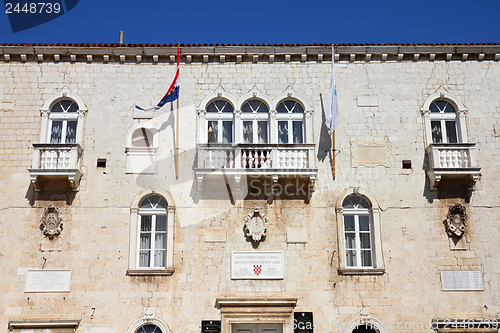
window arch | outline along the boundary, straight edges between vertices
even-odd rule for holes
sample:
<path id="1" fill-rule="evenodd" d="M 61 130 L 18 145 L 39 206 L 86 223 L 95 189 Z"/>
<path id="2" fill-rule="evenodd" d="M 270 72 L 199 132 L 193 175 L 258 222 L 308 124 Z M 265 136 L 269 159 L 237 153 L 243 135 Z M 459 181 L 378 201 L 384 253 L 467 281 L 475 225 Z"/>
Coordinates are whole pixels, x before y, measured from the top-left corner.
<path id="1" fill-rule="evenodd" d="M 77 115 L 78 108 L 77 104 L 72 100 L 68 99 L 63 99 L 56 102 L 52 107 L 49 116 L 49 130 L 47 133 L 47 142 L 52 144 L 67 143 L 76 143 L 76 135 L 78 120 L 78 113 Z"/>
<path id="2" fill-rule="evenodd" d="M 342 193 L 338 199 L 336 205 L 339 251 L 339 274 L 384 274 L 384 267 L 381 245 L 379 214 L 379 210 L 378 205 L 373 197 L 369 193 L 358 188 L 350 188 Z"/>
<path id="3" fill-rule="evenodd" d="M 126 272 L 130 275 L 170 275 L 174 273 L 173 260 L 173 250 L 175 211 L 172 198 L 168 192 L 160 191 L 144 191 L 135 199 L 131 209 L 131 231 L 129 265 L 129 270 Z"/>
<path id="4" fill-rule="evenodd" d="M 142 127 L 133 131 L 131 139 L 131 146 L 134 147 L 141 147 L 145 148 L 152 147 L 153 145 L 153 134 L 150 130 L 143 127 Z"/>
<path id="5" fill-rule="evenodd" d="M 158 195 L 153 194 L 143 199 L 139 205 L 139 215 L 138 250 L 137 267 L 142 268 L 166 268 L 167 235 L 167 209 L 168 205 L 165 199 Z"/>
<path id="6" fill-rule="evenodd" d="M 143 123 L 141 124 L 137 124 L 128 130 L 125 152 L 126 152 L 126 174 L 155 174 L 157 166 L 157 157 L 159 141 L 159 133 L 157 129 L 150 127 L 144 127 L 147 126 Z"/>
<path id="7" fill-rule="evenodd" d="M 432 143 L 456 143 L 460 142 L 459 133 L 457 123 L 457 115 L 454 106 L 449 102 L 445 100 L 435 100 L 430 105 L 430 116 L 432 139 Z"/>
<path id="8" fill-rule="evenodd" d="M 222 99 L 216 99 L 208 104 L 206 108 L 206 117 L 207 143 L 234 143 L 234 106 L 229 101 Z"/>
<path id="9" fill-rule="evenodd" d="M 384 324 L 377 319 L 369 316 L 362 316 L 351 320 L 344 331 L 344 333 L 387 333 L 387 329 L 385 328 Z"/>
<path id="10" fill-rule="evenodd" d="M 424 121 L 426 137 L 426 145 L 437 143 L 467 143 L 468 139 L 465 116 L 467 111 L 466 107 L 462 104 L 458 97 L 451 94 L 441 87 L 433 94 L 427 97 L 421 109 Z"/>
<path id="11" fill-rule="evenodd" d="M 142 326 L 135 332 L 138 333 L 163 333 L 161 329 L 161 328 L 154 324 L 147 324 Z"/>
<path id="12" fill-rule="evenodd" d="M 373 230 L 371 212 L 371 206 L 365 198 L 356 194 L 352 194 L 345 198 L 342 205 L 343 211 L 343 221 L 346 263 L 346 268 L 373 268 Z"/>
<path id="13" fill-rule="evenodd" d="M 149 313 L 147 312 L 153 310 L 148 308 L 144 316 L 134 321 L 131 325 L 127 331 L 127 333 L 171 333 L 171 331 L 165 322 L 164 322 L 158 318 L 154 317 L 153 312 Z"/>
<path id="14" fill-rule="evenodd" d="M 269 143 L 269 108 L 262 100 L 256 99 L 252 99 L 245 102 L 241 107 L 242 141 L 244 143 Z"/>
<path id="15" fill-rule="evenodd" d="M 49 98 L 40 109 L 42 118 L 42 126 L 40 134 L 40 143 L 59 144 L 72 144 L 77 143 L 81 144 L 83 139 L 83 126 L 84 119 L 87 109 L 81 98 L 65 88 Z"/>
<path id="16" fill-rule="evenodd" d="M 282 144 L 293 143 L 295 144 L 300 143 L 304 143 L 304 109 L 302 105 L 295 100 L 291 99 L 287 99 L 279 103 L 276 109 L 277 112 L 276 117 L 277 123 L 278 143 L 284 143 Z"/>

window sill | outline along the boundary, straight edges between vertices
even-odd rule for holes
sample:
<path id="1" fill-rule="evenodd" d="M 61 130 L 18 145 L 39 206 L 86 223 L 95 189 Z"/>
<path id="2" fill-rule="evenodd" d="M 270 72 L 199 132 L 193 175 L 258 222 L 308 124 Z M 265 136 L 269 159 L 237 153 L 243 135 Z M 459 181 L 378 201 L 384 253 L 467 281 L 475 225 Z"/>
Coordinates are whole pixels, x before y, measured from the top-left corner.
<path id="1" fill-rule="evenodd" d="M 130 276 L 172 276 L 175 270 L 174 268 L 168 268 L 166 269 L 128 269 L 127 271 L 127 275 Z"/>
<path id="2" fill-rule="evenodd" d="M 381 275 L 385 274 L 385 269 L 383 268 L 339 268 L 338 270 L 338 274 L 341 275 Z"/>

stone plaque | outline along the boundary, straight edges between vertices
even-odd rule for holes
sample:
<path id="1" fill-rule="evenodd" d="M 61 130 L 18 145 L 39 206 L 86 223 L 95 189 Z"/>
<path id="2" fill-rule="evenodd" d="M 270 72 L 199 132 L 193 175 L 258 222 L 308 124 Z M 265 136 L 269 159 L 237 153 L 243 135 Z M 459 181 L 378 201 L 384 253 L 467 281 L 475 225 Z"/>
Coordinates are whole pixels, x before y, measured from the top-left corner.
<path id="1" fill-rule="evenodd" d="M 115 326 L 86 326 L 84 330 L 84 333 L 115 333 L 116 331 Z"/>
<path id="2" fill-rule="evenodd" d="M 38 269 L 36 270 L 28 270 L 26 274 L 26 283 L 25 292 L 70 292 L 71 276 L 71 270 L 62 270 Z"/>
<path id="3" fill-rule="evenodd" d="M 480 290 L 484 290 L 483 284 L 483 280 L 482 276 L 481 271 L 477 270 L 452 270 L 448 271 L 441 271 L 441 275 L 442 291 L 463 291 Z"/>
<path id="4" fill-rule="evenodd" d="M 369 167 L 380 166 L 390 167 L 389 158 L 389 142 L 351 142 L 351 158 L 353 167 L 365 166 Z"/>
<path id="5" fill-rule="evenodd" d="M 284 272 L 283 251 L 278 251 L 266 252 L 262 251 L 233 251 L 231 254 L 231 279 L 284 279 Z"/>

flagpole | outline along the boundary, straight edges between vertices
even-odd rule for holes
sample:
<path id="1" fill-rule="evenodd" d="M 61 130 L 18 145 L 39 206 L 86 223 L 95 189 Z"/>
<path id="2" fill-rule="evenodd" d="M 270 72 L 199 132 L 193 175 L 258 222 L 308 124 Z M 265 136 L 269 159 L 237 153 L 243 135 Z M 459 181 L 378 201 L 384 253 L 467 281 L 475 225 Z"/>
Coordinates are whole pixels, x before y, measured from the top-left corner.
<path id="1" fill-rule="evenodd" d="M 336 151 L 335 134 L 335 130 L 332 134 L 332 170 L 333 180 L 335 180 L 336 174 Z"/>
<path id="2" fill-rule="evenodd" d="M 179 177 L 178 171 L 179 167 L 179 105 L 180 93 L 178 98 L 177 98 L 176 119 L 176 137 L 175 158 L 175 167 L 176 181 Z M 179 66 L 179 44 L 178 42 L 177 63 L 178 68 Z"/>

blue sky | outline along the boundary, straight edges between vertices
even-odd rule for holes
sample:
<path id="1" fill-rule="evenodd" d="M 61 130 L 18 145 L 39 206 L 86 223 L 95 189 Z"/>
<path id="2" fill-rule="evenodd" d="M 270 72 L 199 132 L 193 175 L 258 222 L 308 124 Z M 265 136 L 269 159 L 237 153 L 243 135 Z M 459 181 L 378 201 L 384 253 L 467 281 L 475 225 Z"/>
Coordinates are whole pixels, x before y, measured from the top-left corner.
<path id="1" fill-rule="evenodd" d="M 225 0 L 209 1 L 205 0 L 177 1 L 143 0 L 81 0 L 76 7 L 59 18 L 28 30 L 15 33 L 11 30 L 5 8 L 0 15 L 0 43 L 118 43 L 119 30 L 124 30 L 125 43 L 262 43 L 268 44 L 281 43 L 482 43 L 500 43 L 500 0 L 414 0 L 355 0 L 351 1 L 325 0 L 300 1 L 296 0 Z"/>

